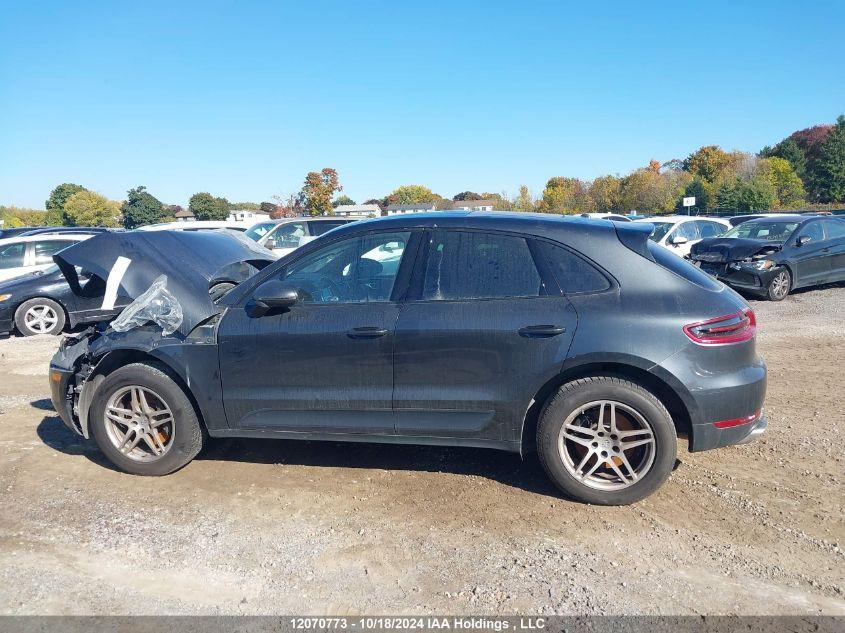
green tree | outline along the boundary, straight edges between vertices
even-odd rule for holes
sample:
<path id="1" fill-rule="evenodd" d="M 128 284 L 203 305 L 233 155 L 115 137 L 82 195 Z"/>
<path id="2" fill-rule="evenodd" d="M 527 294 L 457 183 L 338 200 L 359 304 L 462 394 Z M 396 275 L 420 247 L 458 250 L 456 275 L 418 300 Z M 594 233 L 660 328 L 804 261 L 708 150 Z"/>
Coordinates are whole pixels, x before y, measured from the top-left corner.
<path id="1" fill-rule="evenodd" d="M 69 183 L 62 183 L 52 190 L 49 197 L 45 203 L 46 211 L 47 209 L 46 223 L 50 225 L 69 225 L 70 221 L 65 212 L 65 205 L 68 199 L 77 192 L 88 190 L 80 185 Z"/>
<path id="2" fill-rule="evenodd" d="M 588 192 L 593 208 L 599 212 L 605 212 L 616 211 L 620 208 L 621 202 L 621 188 L 622 180 L 612 175 L 607 175 L 595 179 L 590 185 Z"/>
<path id="3" fill-rule="evenodd" d="M 567 214 L 580 213 L 586 211 L 588 207 L 587 189 L 584 183 L 578 179 L 565 177 L 551 177 L 547 183 L 542 196 L 542 200 L 539 206 L 540 211 L 548 213 Z"/>
<path id="4" fill-rule="evenodd" d="M 140 186 L 127 191 L 127 199 L 123 204 L 121 208 L 124 227 L 128 229 L 132 229 L 142 226 L 157 223 L 162 221 L 165 215 L 163 204 L 157 199 L 146 191 L 146 187 Z"/>
<path id="5" fill-rule="evenodd" d="M 711 183 L 716 181 L 731 164 L 731 156 L 719 147 L 714 145 L 702 147 L 691 154 L 683 161 L 683 169 L 694 177 Z"/>
<path id="6" fill-rule="evenodd" d="M 333 208 L 337 208 L 338 206 L 345 205 L 356 205 L 355 201 L 346 195 L 341 195 L 335 199 L 332 203 Z"/>
<path id="7" fill-rule="evenodd" d="M 96 192 L 88 191 L 79 191 L 68 198 L 65 204 L 65 214 L 74 225 L 81 226 L 103 226 L 110 227 L 117 226 L 121 207 L 119 202 L 110 200 Z"/>
<path id="8" fill-rule="evenodd" d="M 464 191 L 453 196 L 452 201 L 478 200 L 483 199 L 485 196 L 479 194 L 474 192 L 468 191 Z"/>
<path id="9" fill-rule="evenodd" d="M 766 177 L 761 174 L 745 180 L 738 178 L 733 178 L 722 183 L 715 195 L 716 208 L 730 211 L 743 212 L 764 211 L 772 208 L 776 199 L 775 189 Z"/>
<path id="10" fill-rule="evenodd" d="M 811 184 L 820 202 L 845 202 L 845 116 L 839 115 L 837 122 L 829 133 L 819 149 L 819 153 L 811 177 Z"/>
<path id="11" fill-rule="evenodd" d="M 648 167 L 636 170 L 621 180 L 621 208 L 625 211 L 635 211 L 653 213 L 664 213 L 672 211 L 681 197 L 692 178 L 687 172 L 671 170 L 666 172 L 660 172 L 660 165 L 653 160 Z"/>
<path id="12" fill-rule="evenodd" d="M 300 198 L 302 205 L 311 216 L 333 215 L 332 199 L 335 193 L 342 190 L 336 169 L 325 168 L 318 172 L 309 172 L 306 176 L 303 187 L 300 193 Z"/>
<path id="13" fill-rule="evenodd" d="M 523 212 L 533 212 L 535 209 L 535 204 L 529 189 L 526 185 L 521 185 L 519 189 L 519 193 L 512 205 L 513 210 Z"/>
<path id="14" fill-rule="evenodd" d="M 416 204 L 430 202 L 436 202 L 440 197 L 432 192 L 429 188 L 419 185 L 405 185 L 399 187 L 386 197 L 386 204 Z"/>
<path id="15" fill-rule="evenodd" d="M 762 173 L 769 181 L 774 189 L 775 197 L 773 208 L 782 209 L 796 208 L 804 204 L 806 194 L 803 183 L 788 160 L 777 156 L 760 160 L 760 169 Z"/>
<path id="16" fill-rule="evenodd" d="M 760 153 L 761 158 L 772 158 L 776 157 L 788 161 L 797 176 L 803 180 L 806 176 L 807 160 L 804 152 L 791 136 L 779 143 L 773 148 L 764 148 Z"/>
<path id="17" fill-rule="evenodd" d="M 189 203 L 189 209 L 194 215 L 197 220 L 224 220 L 228 217 L 230 209 L 230 203 L 224 198 L 215 197 L 206 192 L 200 192 L 191 197 Z"/>

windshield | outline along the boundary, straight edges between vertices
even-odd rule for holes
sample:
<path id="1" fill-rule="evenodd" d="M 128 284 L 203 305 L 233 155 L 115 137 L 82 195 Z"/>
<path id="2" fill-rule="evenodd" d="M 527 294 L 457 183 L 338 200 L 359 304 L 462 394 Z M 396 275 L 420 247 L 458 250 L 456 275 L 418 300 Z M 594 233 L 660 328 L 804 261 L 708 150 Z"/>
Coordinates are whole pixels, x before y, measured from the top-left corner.
<path id="1" fill-rule="evenodd" d="M 721 237 L 726 238 L 734 238 L 757 239 L 773 241 L 786 241 L 799 224 L 799 221 L 767 221 L 751 220 L 743 223 L 725 232 Z"/>
<path id="2" fill-rule="evenodd" d="M 266 222 L 260 223 L 254 225 L 245 231 L 244 235 L 253 240 L 257 241 L 271 230 L 276 224 L 271 222 Z"/>
<path id="3" fill-rule="evenodd" d="M 655 228 L 650 235 L 649 239 L 655 242 L 659 242 L 671 229 L 675 224 L 671 222 L 653 222 Z"/>

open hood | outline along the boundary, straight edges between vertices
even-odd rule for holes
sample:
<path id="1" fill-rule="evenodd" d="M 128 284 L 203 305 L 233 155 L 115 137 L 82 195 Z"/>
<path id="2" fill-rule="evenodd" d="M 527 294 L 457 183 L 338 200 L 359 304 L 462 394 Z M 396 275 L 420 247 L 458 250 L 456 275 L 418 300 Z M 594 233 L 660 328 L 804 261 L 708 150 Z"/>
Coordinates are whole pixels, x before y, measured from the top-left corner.
<path id="1" fill-rule="evenodd" d="M 698 261 L 718 263 L 738 261 L 760 254 L 765 254 L 781 250 L 783 242 L 760 239 L 728 238 L 717 238 L 705 238 L 692 245 L 690 252 L 690 259 Z"/>
<path id="2" fill-rule="evenodd" d="M 271 252 L 240 234 L 232 231 L 132 231 L 123 233 L 103 233 L 73 245 L 57 253 L 54 258 L 74 293 L 79 295 L 82 291 L 75 267 L 96 275 L 107 282 L 102 305 L 107 309 L 112 308 L 115 298 L 120 289 L 133 300 L 146 291 L 160 275 L 166 275 L 167 288 L 181 305 L 184 319 L 176 331 L 185 336 L 198 324 L 219 311 L 209 295 L 209 289 L 219 282 L 240 283 L 275 260 Z"/>

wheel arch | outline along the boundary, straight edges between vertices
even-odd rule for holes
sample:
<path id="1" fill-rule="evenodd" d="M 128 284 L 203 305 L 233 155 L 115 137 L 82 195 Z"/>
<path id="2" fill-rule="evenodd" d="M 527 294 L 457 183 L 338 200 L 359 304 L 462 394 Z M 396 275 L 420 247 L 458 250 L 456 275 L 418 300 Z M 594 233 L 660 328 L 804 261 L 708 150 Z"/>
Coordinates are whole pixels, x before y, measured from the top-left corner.
<path id="1" fill-rule="evenodd" d="M 145 350 L 134 348 L 121 348 L 106 352 L 96 360 L 94 367 L 86 378 L 79 399 L 79 421 L 84 437 L 89 438 L 89 411 L 95 395 L 100 385 L 107 375 L 122 367 L 135 363 L 144 363 L 156 366 L 164 371 L 183 391 L 193 406 L 201 426 L 207 431 L 202 410 L 183 376 L 171 363 Z"/>
<path id="2" fill-rule="evenodd" d="M 593 376 L 612 376 L 626 379 L 638 384 L 649 391 L 659 399 L 670 413 L 678 436 L 686 439 L 690 447 L 692 443 L 693 426 L 690 410 L 683 398 L 667 380 L 642 366 L 621 360 L 590 360 L 564 369 L 545 383 L 535 394 L 523 420 L 520 436 L 520 451 L 523 455 L 536 450 L 535 436 L 538 422 L 549 400 L 563 384 L 582 378 Z"/>

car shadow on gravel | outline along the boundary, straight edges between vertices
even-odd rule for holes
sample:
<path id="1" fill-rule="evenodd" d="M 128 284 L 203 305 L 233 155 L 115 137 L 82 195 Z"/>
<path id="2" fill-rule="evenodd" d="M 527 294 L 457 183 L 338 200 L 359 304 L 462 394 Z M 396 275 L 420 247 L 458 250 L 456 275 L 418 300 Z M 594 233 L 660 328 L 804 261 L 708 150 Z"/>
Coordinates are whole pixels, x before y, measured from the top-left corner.
<path id="1" fill-rule="evenodd" d="M 212 440 L 211 445 L 198 456 L 198 460 L 229 461 L 264 464 L 285 464 L 315 467 L 348 468 L 402 471 L 438 472 L 484 477 L 532 493 L 558 497 L 562 495 L 550 482 L 543 471 L 536 454 L 529 454 L 523 459 L 516 454 L 490 449 L 371 443 L 232 438 L 223 440 Z"/>
<path id="2" fill-rule="evenodd" d="M 67 428 L 57 415 L 45 416 L 37 427 L 36 432 L 40 440 L 49 447 L 64 454 L 76 456 L 81 455 L 100 466 L 118 471 L 99 451 L 93 441 L 87 441 Z M 30 404 L 36 408 L 52 409 L 52 405 L 46 408 L 38 405 L 44 401 L 36 401 Z"/>
<path id="3" fill-rule="evenodd" d="M 518 455 L 487 449 L 378 444 L 265 439 L 212 439 L 207 447 L 196 459 L 223 462 L 227 461 L 260 464 L 287 464 L 301 466 L 431 472 L 440 472 L 483 477 L 536 494 L 560 497 L 559 493 L 546 477 L 535 454 L 530 454 L 523 460 Z M 82 455 L 98 465 L 113 470 L 118 471 L 99 451 L 95 444 L 77 435 L 67 428 L 57 415 L 44 417 L 36 429 L 38 437 L 50 448 L 69 455 Z M 31 403 L 36 409 L 52 409 L 48 402 L 38 400 Z"/>

